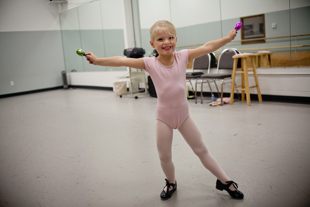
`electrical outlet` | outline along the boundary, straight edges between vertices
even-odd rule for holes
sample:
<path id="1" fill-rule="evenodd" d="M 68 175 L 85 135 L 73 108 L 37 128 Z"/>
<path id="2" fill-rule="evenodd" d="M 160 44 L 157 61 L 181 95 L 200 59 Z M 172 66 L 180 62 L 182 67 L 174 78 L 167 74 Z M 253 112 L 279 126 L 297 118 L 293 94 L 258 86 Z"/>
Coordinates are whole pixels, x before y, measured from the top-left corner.
<path id="1" fill-rule="evenodd" d="M 275 29 L 277 27 L 277 23 L 272 23 L 272 28 Z"/>
<path id="2" fill-rule="evenodd" d="M 14 81 L 10 81 L 11 86 L 14 86 Z"/>

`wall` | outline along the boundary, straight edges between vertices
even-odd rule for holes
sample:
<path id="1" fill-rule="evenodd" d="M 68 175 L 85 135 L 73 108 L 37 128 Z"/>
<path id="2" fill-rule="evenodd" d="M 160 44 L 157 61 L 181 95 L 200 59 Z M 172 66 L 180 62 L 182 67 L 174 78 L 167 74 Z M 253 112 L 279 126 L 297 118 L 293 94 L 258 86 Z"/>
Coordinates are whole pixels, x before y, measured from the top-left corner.
<path id="1" fill-rule="evenodd" d="M 1 52 L 0 59 L 0 95 L 29 91 L 57 87 L 62 86 L 61 75 L 61 71 L 65 69 L 64 64 L 61 35 L 59 21 L 58 5 L 52 4 L 48 4 L 50 0 L 20 0 L 8 1 L 0 0 L 0 44 Z"/>
<path id="2" fill-rule="evenodd" d="M 11 1 L 0 0 L 0 48 L 2 48 L 0 58 L 0 95 L 8 94 L 55 87 L 62 85 L 60 73 L 65 68 L 59 19 L 59 11 L 65 11 L 90 1 L 86 0 L 73 1 L 75 0 L 69 0 L 66 5 L 48 4 L 49 0 L 9 0 Z M 210 34 L 210 39 L 214 39 L 221 29 L 218 19 L 218 6 L 213 6 L 218 4 L 210 0 L 200 0 L 203 5 L 207 2 L 208 7 L 212 6 L 207 12 L 196 12 L 192 10 L 187 10 L 188 13 L 184 12 L 185 20 L 177 20 L 177 14 L 171 13 L 170 5 L 178 6 L 189 5 L 187 0 L 163 0 L 151 1 L 143 0 L 138 3 L 144 2 L 149 5 L 150 10 L 140 9 L 139 10 L 148 14 L 147 18 L 141 19 L 142 36 L 144 33 L 146 44 L 149 44 L 148 24 L 154 23 L 159 18 L 153 15 L 154 10 L 162 19 L 175 20 L 179 31 L 184 30 L 184 41 L 188 40 L 187 35 L 185 30 L 195 28 L 199 35 L 199 25 L 208 24 L 208 28 L 212 28 L 216 32 Z M 310 82 L 307 69 L 295 68 L 278 72 L 265 70 L 266 74 L 260 74 L 264 77 L 262 93 L 278 95 L 301 95 L 310 97 L 310 89 L 309 85 L 303 85 Z M 234 1 L 222 0 L 221 11 L 223 26 L 230 25 L 239 19 L 240 16 L 266 12 L 276 18 L 278 13 L 285 12 L 286 7 L 280 5 L 287 5 L 288 0 L 258 1 L 240 0 Z M 72 85 L 77 85 L 112 87 L 114 80 L 127 75 L 125 71 L 108 71 L 106 72 L 88 72 L 74 73 L 68 74 Z M 297 10 L 309 6 L 309 0 L 291 0 L 290 7 L 296 9 L 292 11 L 298 14 L 302 11 L 303 15 L 308 15 L 308 10 Z M 303 23 L 304 32 L 307 32 L 309 28 L 309 21 Z M 304 21 L 297 18 L 293 23 L 293 27 L 298 26 L 297 22 Z M 241 10 L 239 5 L 242 3 L 250 6 Z M 181 1 L 185 4 L 176 4 L 177 1 Z M 277 27 L 278 31 L 282 33 L 281 27 Z M 296 86 L 292 92 L 291 84 Z M 11 81 L 14 81 L 14 86 L 11 86 Z M 201 15 L 210 15 L 202 18 Z M 190 25 L 194 22 L 197 25 Z M 228 31 L 223 30 L 223 34 Z M 288 85 L 288 81 L 293 81 L 289 84 Z M 270 35 L 276 35 L 271 32 Z M 113 21 L 109 21 L 112 25 Z M 142 23 L 146 20 L 146 24 Z"/>

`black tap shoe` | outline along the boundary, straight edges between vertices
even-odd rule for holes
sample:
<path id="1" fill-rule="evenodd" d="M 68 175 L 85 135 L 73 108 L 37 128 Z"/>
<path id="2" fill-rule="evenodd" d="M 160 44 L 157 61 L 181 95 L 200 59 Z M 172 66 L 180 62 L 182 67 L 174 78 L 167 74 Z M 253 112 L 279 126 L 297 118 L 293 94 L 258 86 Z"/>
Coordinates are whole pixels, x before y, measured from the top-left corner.
<path id="1" fill-rule="evenodd" d="M 225 190 L 229 193 L 232 198 L 237 199 L 242 199 L 244 198 L 244 194 L 240 191 L 238 189 L 238 184 L 233 181 L 229 181 L 225 182 L 228 184 L 224 184 L 219 180 L 217 180 L 216 183 L 216 189 L 221 190 L 221 191 Z M 236 190 L 234 191 L 233 191 L 228 188 L 232 185 L 234 186 Z"/>
<path id="2" fill-rule="evenodd" d="M 166 185 L 160 195 L 161 199 L 165 199 L 164 200 L 171 198 L 172 194 L 177 190 L 177 183 L 175 180 L 175 184 L 169 183 L 170 182 L 166 179 L 165 178 L 166 182 Z M 166 190 L 165 192 L 165 187 L 167 187 Z"/>

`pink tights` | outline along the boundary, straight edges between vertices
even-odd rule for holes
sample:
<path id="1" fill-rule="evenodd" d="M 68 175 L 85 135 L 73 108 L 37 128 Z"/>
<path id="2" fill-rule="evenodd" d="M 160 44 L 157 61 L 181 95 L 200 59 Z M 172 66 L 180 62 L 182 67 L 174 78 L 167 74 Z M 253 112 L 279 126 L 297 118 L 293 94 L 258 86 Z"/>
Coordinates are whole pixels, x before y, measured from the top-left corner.
<path id="1" fill-rule="evenodd" d="M 208 151 L 202 139 L 202 137 L 198 129 L 192 119 L 188 117 L 179 129 L 179 131 L 194 152 L 199 158 L 206 169 L 207 169 L 223 183 L 230 180 L 229 178 L 214 158 Z M 161 121 L 157 120 L 157 147 L 159 155 L 161 166 L 167 179 L 168 179 L 170 183 L 175 183 L 175 172 L 174 165 L 172 161 L 172 149 L 173 129 L 165 123 Z"/>

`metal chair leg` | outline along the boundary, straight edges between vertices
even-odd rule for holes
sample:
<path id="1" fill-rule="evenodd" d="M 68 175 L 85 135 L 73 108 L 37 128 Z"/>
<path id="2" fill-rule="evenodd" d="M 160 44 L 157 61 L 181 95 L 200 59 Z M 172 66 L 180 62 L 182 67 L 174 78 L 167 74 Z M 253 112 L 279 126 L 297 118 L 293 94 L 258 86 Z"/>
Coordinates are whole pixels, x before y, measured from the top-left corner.
<path id="1" fill-rule="evenodd" d="M 197 84 L 198 80 L 199 79 L 196 79 L 195 84 L 195 104 L 197 104 L 197 86 L 198 82 Z"/>
<path id="2" fill-rule="evenodd" d="M 217 89 L 218 97 L 220 97 L 220 95 L 217 84 L 216 83 L 215 79 L 213 80 L 216 88 Z M 222 82 L 223 84 L 223 80 L 222 78 Z"/>
<path id="3" fill-rule="evenodd" d="M 212 97 L 213 92 L 209 81 L 208 79 L 207 82 L 209 86 L 211 94 Z"/>
<path id="4" fill-rule="evenodd" d="M 193 91 L 194 91 L 194 88 L 190 79 L 189 82 Z"/>
<path id="5" fill-rule="evenodd" d="M 201 82 L 201 104 L 203 104 L 203 79 Z"/>
<path id="6" fill-rule="evenodd" d="M 223 85 L 225 84 L 223 79 L 222 78 L 221 89 L 221 106 L 223 106 Z"/>

